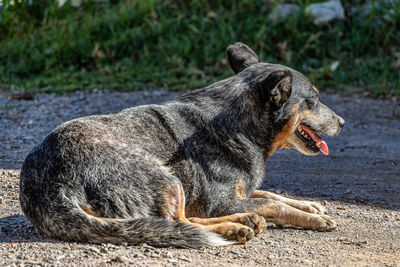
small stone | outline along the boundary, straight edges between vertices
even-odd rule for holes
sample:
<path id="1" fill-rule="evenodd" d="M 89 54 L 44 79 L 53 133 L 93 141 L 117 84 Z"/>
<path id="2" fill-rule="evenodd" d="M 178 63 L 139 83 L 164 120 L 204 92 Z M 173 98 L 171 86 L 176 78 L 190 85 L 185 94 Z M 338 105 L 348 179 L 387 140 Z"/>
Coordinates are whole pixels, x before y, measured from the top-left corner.
<path id="1" fill-rule="evenodd" d="M 342 206 L 335 207 L 339 210 L 346 210 L 346 208 Z"/>
<path id="2" fill-rule="evenodd" d="M 3 204 L 3 200 L 4 201 L 2 196 L 0 196 L 0 204 Z"/>
<path id="3" fill-rule="evenodd" d="M 61 255 L 56 257 L 56 261 L 59 261 L 67 257 L 65 255 Z"/>
<path id="4" fill-rule="evenodd" d="M 129 259 L 124 256 L 118 256 L 112 260 L 115 262 L 126 263 L 128 263 L 131 261 Z"/>
<path id="5" fill-rule="evenodd" d="M 232 250 L 229 250 L 230 253 L 236 255 L 240 255 L 238 253 Z"/>
<path id="6" fill-rule="evenodd" d="M 151 256 L 149 257 L 154 258 L 160 258 L 160 255 L 156 253 L 153 253 L 149 255 Z"/>
<path id="7" fill-rule="evenodd" d="M 140 247 L 149 249 L 153 250 L 156 248 L 145 243 L 144 243 L 140 245 L 142 246 Z"/>
<path id="8" fill-rule="evenodd" d="M 276 195 L 277 194 L 281 194 L 282 192 L 282 191 L 278 189 L 279 190 L 275 190 Z"/>
<path id="9" fill-rule="evenodd" d="M 168 260 L 169 263 L 173 263 L 174 264 L 178 262 L 176 259 L 168 259 Z"/>
<path id="10" fill-rule="evenodd" d="M 89 250 L 96 253 L 101 254 L 101 252 L 98 248 L 94 247 L 91 247 Z"/>
<path id="11" fill-rule="evenodd" d="M 185 257 L 181 257 L 178 259 L 188 262 L 192 262 L 192 260 Z"/>
<path id="12" fill-rule="evenodd" d="M 44 266 L 43 263 L 32 261 L 26 261 L 25 260 L 24 265 L 31 266 Z"/>

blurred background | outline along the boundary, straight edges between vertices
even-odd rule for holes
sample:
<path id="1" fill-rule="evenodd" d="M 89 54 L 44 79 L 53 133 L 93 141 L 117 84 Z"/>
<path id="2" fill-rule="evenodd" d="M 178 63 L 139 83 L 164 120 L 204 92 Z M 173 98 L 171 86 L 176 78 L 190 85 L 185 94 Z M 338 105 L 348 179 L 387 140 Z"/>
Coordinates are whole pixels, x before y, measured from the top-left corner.
<path id="1" fill-rule="evenodd" d="M 287 65 L 304 73 L 322 89 L 366 91 L 378 95 L 400 95 L 400 0 L 373 0 L 327 1 L 299 0 L 290 1 L 256 0 L 131 0 L 0 0 L 0 89 L 5 91 L 48 92 L 62 93 L 79 90 L 107 89 L 118 90 L 135 90 L 157 88 L 168 90 L 186 90 L 201 87 L 231 75 L 226 59 L 225 50 L 228 45 L 236 41 L 244 42 L 257 52 L 263 61 Z"/>

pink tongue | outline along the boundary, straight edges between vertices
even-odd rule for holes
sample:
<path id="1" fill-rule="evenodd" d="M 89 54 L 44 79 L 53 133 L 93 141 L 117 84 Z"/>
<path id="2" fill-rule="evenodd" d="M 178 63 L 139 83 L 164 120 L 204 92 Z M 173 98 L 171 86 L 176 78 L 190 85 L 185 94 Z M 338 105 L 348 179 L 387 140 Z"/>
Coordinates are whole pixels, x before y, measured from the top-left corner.
<path id="1" fill-rule="evenodd" d="M 329 153 L 328 147 L 325 141 L 320 138 L 313 130 L 306 126 L 302 124 L 301 125 L 302 129 L 307 132 L 308 135 L 316 142 L 320 142 L 320 150 L 323 154 L 328 155 Z"/>
<path id="2" fill-rule="evenodd" d="M 322 140 L 320 147 L 320 150 L 323 154 L 328 155 L 329 153 L 328 147 L 325 141 Z"/>

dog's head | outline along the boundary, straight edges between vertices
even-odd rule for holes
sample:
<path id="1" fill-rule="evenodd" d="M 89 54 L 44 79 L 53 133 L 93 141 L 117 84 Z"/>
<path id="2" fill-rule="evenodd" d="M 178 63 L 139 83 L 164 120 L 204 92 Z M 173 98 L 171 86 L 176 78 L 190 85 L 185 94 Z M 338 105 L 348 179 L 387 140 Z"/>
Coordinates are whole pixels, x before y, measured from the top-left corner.
<path id="1" fill-rule="evenodd" d="M 269 130 L 274 132 L 274 138 L 271 148 L 272 151 L 278 148 L 294 148 L 303 153 L 309 155 L 315 155 L 321 152 L 328 155 L 328 147 L 325 141 L 318 135 L 323 135 L 330 136 L 338 134 L 345 123 L 344 119 L 339 116 L 318 100 L 319 93 L 316 87 L 302 74 L 290 68 L 280 65 L 261 63 L 257 55 L 247 46 L 241 43 L 236 43 L 227 47 L 227 53 L 229 62 L 232 69 L 237 75 L 242 76 L 251 89 L 257 96 L 258 102 L 268 114 L 269 118 L 274 126 Z"/>

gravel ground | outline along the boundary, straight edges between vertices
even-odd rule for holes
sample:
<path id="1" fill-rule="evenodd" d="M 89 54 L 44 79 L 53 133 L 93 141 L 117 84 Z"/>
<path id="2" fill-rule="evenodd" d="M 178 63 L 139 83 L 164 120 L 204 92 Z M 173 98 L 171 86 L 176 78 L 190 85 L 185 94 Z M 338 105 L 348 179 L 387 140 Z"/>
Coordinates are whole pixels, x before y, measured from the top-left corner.
<path id="1" fill-rule="evenodd" d="M 306 157 L 295 151 L 287 150 L 277 152 L 267 161 L 267 177 L 261 188 L 295 198 L 321 201 L 327 208 L 329 213 L 339 224 L 337 231 L 325 233 L 300 230 L 290 227 L 278 228 L 270 224 L 266 231 L 247 244 L 199 250 L 166 248 L 160 249 L 145 245 L 137 246 L 101 244 L 97 245 L 58 242 L 41 238 L 23 215 L 19 206 L 18 196 L 19 170 L 27 152 L 56 126 L 67 120 L 92 114 L 117 112 L 124 108 L 147 103 L 157 103 L 173 98 L 177 93 L 153 91 L 123 93 L 122 92 L 75 93 L 63 96 L 37 95 L 30 100 L 19 100 L 28 96 L 0 92 L 0 265 L 32 266 L 45 265 L 148 265 L 220 266 L 263 265 L 300 266 L 304 265 L 369 266 L 400 266 L 400 102 L 393 100 L 377 100 L 355 95 L 332 95 L 322 94 L 321 100 L 346 119 L 347 123 L 339 137 L 326 139 L 330 149 L 330 156 Z"/>

